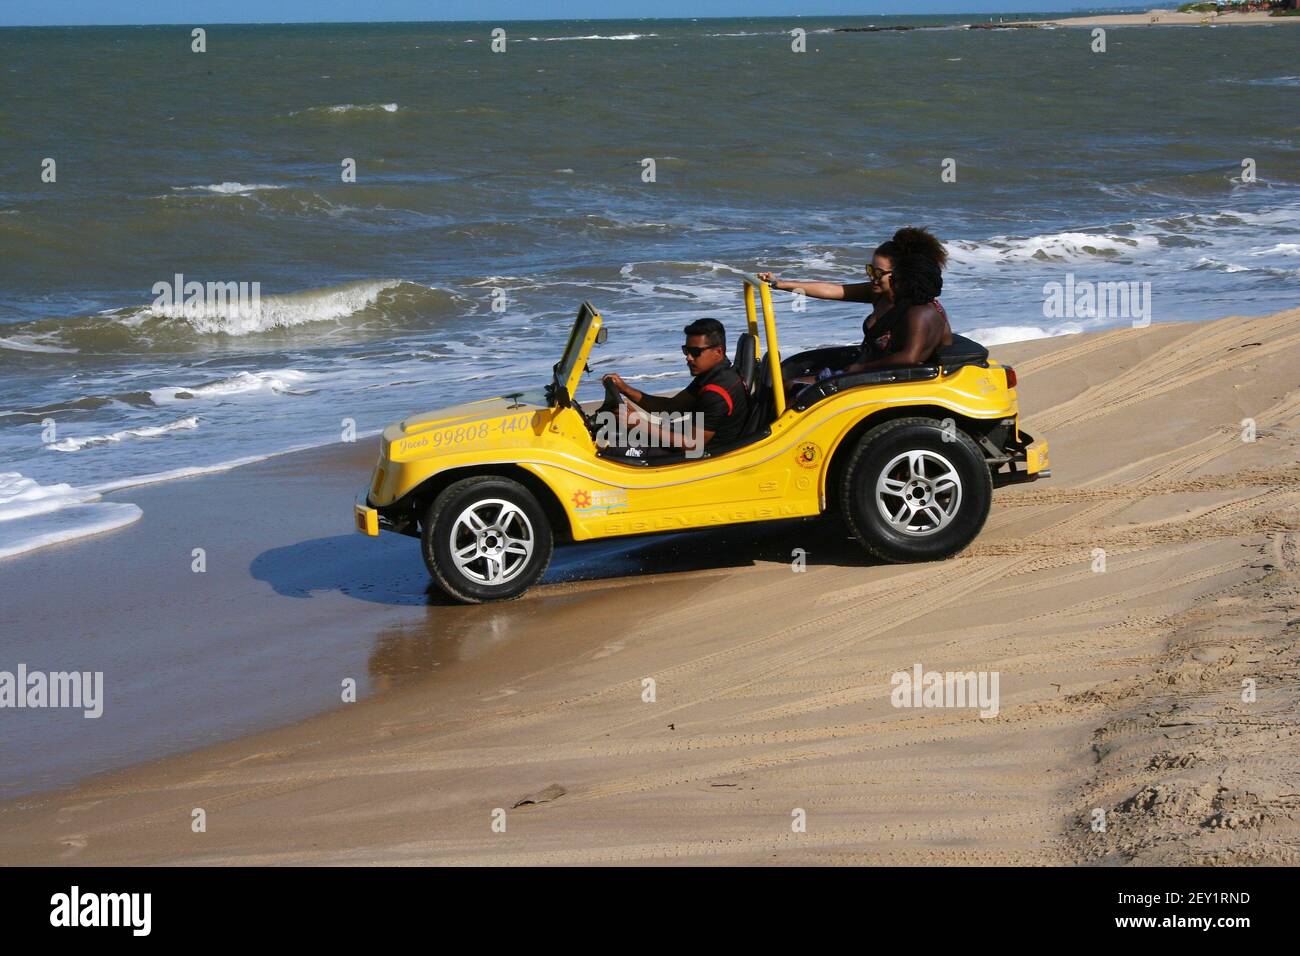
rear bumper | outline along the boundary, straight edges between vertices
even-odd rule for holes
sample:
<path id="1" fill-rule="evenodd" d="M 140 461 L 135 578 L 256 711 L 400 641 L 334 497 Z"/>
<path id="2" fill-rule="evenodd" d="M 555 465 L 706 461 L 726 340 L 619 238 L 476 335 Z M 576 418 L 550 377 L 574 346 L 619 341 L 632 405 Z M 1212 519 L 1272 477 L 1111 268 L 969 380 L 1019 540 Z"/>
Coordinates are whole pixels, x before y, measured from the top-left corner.
<path id="1" fill-rule="evenodd" d="M 1012 442 L 1008 449 L 1009 457 L 993 471 L 994 485 L 1001 485 L 1028 482 L 1051 477 L 1048 442 L 1044 440 L 1036 440 L 1021 431 L 1019 440 Z"/>
<path id="2" fill-rule="evenodd" d="M 1025 468 L 1026 472 L 1037 477 L 1050 477 L 1050 471 L 1049 447 L 1046 440 L 1034 441 L 1025 448 L 1024 457 Z"/>

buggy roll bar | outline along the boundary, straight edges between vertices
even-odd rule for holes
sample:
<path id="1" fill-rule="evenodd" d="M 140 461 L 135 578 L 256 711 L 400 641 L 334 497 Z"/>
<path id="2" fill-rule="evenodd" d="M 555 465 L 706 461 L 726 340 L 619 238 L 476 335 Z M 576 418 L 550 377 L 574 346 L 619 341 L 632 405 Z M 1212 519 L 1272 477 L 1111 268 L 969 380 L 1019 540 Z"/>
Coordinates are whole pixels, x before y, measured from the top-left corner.
<path id="1" fill-rule="evenodd" d="M 780 417 L 786 409 L 785 391 L 780 364 L 778 339 L 769 283 L 757 281 L 742 275 L 744 299 L 749 331 L 758 340 L 757 306 L 755 296 L 756 289 L 762 307 L 764 331 L 763 339 L 766 346 L 764 358 L 769 364 L 776 418 Z"/>

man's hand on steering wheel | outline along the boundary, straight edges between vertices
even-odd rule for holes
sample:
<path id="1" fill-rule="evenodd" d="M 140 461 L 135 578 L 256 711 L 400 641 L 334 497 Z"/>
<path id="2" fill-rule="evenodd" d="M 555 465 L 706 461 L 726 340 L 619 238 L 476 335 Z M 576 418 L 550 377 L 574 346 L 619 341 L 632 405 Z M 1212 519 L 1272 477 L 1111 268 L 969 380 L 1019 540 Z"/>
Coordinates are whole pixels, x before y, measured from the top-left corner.
<path id="1" fill-rule="evenodd" d="M 631 389 L 618 373 L 610 373 L 602 377 L 602 381 L 606 384 L 607 388 L 611 387 L 623 395 L 629 395 Z"/>

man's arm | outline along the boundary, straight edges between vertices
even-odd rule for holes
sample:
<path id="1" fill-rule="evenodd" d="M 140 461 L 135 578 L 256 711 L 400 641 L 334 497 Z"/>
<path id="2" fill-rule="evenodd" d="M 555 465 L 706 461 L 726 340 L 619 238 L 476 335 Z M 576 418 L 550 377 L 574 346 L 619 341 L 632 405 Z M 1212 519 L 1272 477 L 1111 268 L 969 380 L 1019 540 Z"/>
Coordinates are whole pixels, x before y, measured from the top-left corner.
<path id="1" fill-rule="evenodd" d="M 683 390 L 676 395 L 671 397 L 653 395 L 639 390 L 629 385 L 615 372 L 604 377 L 620 392 L 642 408 L 650 412 L 677 412 L 690 410 L 694 404 L 694 398 L 688 390 Z"/>
<path id="2" fill-rule="evenodd" d="M 683 390 L 676 395 L 671 397 L 657 396 L 638 391 L 635 395 L 629 394 L 630 399 L 647 411 L 652 412 L 681 412 L 690 410 L 694 404 L 694 399 L 688 390 Z"/>
<path id="3" fill-rule="evenodd" d="M 686 392 L 680 393 L 689 399 L 690 416 L 673 422 L 663 422 L 658 428 L 658 441 L 661 446 L 681 447 L 690 450 L 703 449 L 727 420 L 734 414 L 743 414 L 743 409 L 737 410 L 723 394 L 711 388 L 703 391 L 697 396 Z M 629 426 L 642 417 L 631 411 L 629 418 Z"/>
<path id="4" fill-rule="evenodd" d="M 661 422 L 658 426 L 648 421 L 642 421 L 640 416 L 630 411 L 628 419 L 628 428 L 634 427 L 638 424 L 643 424 L 648 431 L 656 434 L 656 444 L 660 447 L 677 447 L 692 450 L 706 446 L 716 432 L 701 428 L 697 433 L 688 428 L 684 429 L 679 422 L 674 428 L 674 423 Z"/>

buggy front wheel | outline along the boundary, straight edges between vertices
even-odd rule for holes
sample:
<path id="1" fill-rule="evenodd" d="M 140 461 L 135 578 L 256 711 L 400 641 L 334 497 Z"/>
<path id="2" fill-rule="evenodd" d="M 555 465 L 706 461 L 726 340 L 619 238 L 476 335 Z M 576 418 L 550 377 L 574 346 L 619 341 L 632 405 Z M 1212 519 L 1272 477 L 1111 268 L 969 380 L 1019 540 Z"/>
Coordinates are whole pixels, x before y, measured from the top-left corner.
<path id="1" fill-rule="evenodd" d="M 553 552 L 553 535 L 544 510 L 531 492 L 521 484 L 505 477 L 477 476 L 456 481 L 441 492 L 429 508 L 422 523 L 421 544 L 426 567 L 439 587 L 450 596 L 467 604 L 506 600 L 520 596 L 543 575 Z"/>

